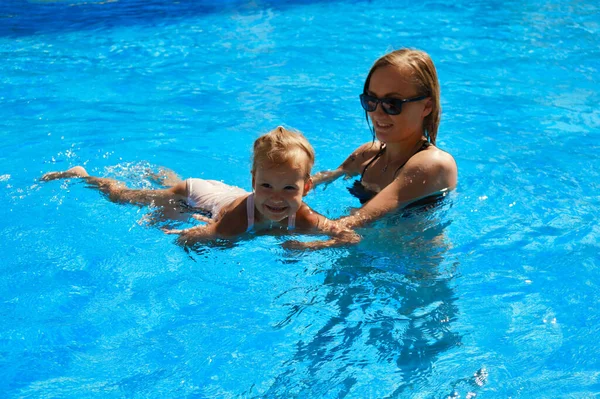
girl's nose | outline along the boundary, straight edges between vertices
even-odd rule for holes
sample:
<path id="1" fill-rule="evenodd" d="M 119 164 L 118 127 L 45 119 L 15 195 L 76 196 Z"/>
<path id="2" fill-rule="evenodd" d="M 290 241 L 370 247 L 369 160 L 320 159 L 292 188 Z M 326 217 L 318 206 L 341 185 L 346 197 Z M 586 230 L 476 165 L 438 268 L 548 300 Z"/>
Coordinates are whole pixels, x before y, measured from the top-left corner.
<path id="1" fill-rule="evenodd" d="M 283 194 L 279 193 L 275 193 L 272 198 L 273 201 L 281 203 L 285 201 Z"/>

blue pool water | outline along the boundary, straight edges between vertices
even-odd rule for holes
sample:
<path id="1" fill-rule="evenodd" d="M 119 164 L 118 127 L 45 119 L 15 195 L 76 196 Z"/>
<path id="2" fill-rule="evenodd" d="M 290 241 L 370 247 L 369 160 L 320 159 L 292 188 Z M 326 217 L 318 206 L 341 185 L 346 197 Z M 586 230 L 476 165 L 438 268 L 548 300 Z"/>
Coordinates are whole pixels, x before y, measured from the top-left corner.
<path id="1" fill-rule="evenodd" d="M 589 398 L 600 395 L 600 245 L 600 208 L 599 7 L 596 1 L 307 1 L 132 1 L 8 1 L 0 4 L 0 254 L 0 396 L 9 398 L 164 397 L 215 398 Z M 188 253 L 152 224 L 148 209 L 113 204 L 78 181 L 38 182 L 43 173 L 82 164 L 94 174 L 122 179 L 132 187 L 152 187 L 145 173 L 166 165 L 183 176 L 214 178 L 249 189 L 250 144 L 259 135 L 280 124 L 302 130 L 317 150 L 316 170 L 336 167 L 349 152 L 370 137 L 357 97 L 372 61 L 389 50 L 407 46 L 427 50 L 435 61 L 441 81 L 443 113 L 438 145 L 454 155 L 459 167 L 459 186 L 443 207 L 429 214 L 385 222 L 359 231 L 365 239 L 356 247 L 301 253 L 283 251 L 280 238 L 262 237 Z M 306 202 L 329 217 L 344 215 L 359 204 L 346 193 L 346 181 L 310 193 Z"/>

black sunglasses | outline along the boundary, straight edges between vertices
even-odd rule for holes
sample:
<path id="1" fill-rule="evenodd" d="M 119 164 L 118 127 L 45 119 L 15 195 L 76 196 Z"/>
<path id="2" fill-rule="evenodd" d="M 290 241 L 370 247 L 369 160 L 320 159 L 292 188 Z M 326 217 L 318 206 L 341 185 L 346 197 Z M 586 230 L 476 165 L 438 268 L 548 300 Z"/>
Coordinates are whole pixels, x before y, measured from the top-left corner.
<path id="1" fill-rule="evenodd" d="M 361 104 L 364 110 L 368 112 L 374 112 L 376 109 L 379 103 L 381 103 L 384 112 L 389 115 L 397 115 L 401 113 L 402 108 L 402 104 L 410 102 L 414 102 L 422 100 L 429 96 L 422 96 L 406 99 L 383 98 L 381 99 L 371 96 L 363 92 L 360 96 Z"/>

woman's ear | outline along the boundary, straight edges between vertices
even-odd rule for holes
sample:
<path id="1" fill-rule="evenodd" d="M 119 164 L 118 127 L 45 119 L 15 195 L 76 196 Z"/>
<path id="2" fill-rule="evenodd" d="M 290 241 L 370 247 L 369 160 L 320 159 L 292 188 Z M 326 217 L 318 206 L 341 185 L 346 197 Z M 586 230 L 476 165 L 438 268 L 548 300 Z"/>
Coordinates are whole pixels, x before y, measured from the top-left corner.
<path id="1" fill-rule="evenodd" d="M 422 118 L 425 118 L 432 113 L 433 105 L 431 97 L 428 97 L 425 102 L 425 106 L 423 111 L 422 114 Z"/>
<path id="2" fill-rule="evenodd" d="M 306 181 L 305 179 L 303 196 L 306 196 L 309 191 L 313 188 L 313 182 L 312 178 L 308 178 Z"/>
<path id="3" fill-rule="evenodd" d="M 254 190 L 255 186 L 255 175 L 253 171 L 251 171 L 252 181 L 252 191 L 256 191 Z"/>

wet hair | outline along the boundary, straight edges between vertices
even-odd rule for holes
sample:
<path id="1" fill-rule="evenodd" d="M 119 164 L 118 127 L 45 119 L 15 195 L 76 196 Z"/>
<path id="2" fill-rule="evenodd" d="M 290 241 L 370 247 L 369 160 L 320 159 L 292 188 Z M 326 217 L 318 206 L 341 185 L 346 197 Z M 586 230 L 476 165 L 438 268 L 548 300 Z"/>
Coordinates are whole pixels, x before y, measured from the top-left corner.
<path id="1" fill-rule="evenodd" d="M 435 67 L 429 55 L 425 51 L 404 48 L 390 52 L 376 60 L 368 74 L 364 84 L 363 92 L 368 92 L 371 77 L 376 70 L 385 66 L 394 66 L 402 68 L 408 67 L 411 70 L 413 79 L 418 88 L 417 96 L 425 95 L 431 98 L 432 106 L 432 110 L 430 114 L 424 118 L 423 125 L 423 133 L 429 140 L 432 144 L 436 143 L 437 132 L 441 116 L 440 91 L 440 87 Z M 368 113 L 364 112 L 368 120 L 369 122 Z"/>
<path id="2" fill-rule="evenodd" d="M 315 154 L 313 148 L 305 137 L 299 132 L 292 131 L 280 126 L 261 136 L 255 140 L 253 148 L 252 175 L 259 165 L 268 164 L 276 166 L 288 163 L 293 163 L 304 169 L 306 175 L 305 179 L 308 180 L 315 160 Z"/>

